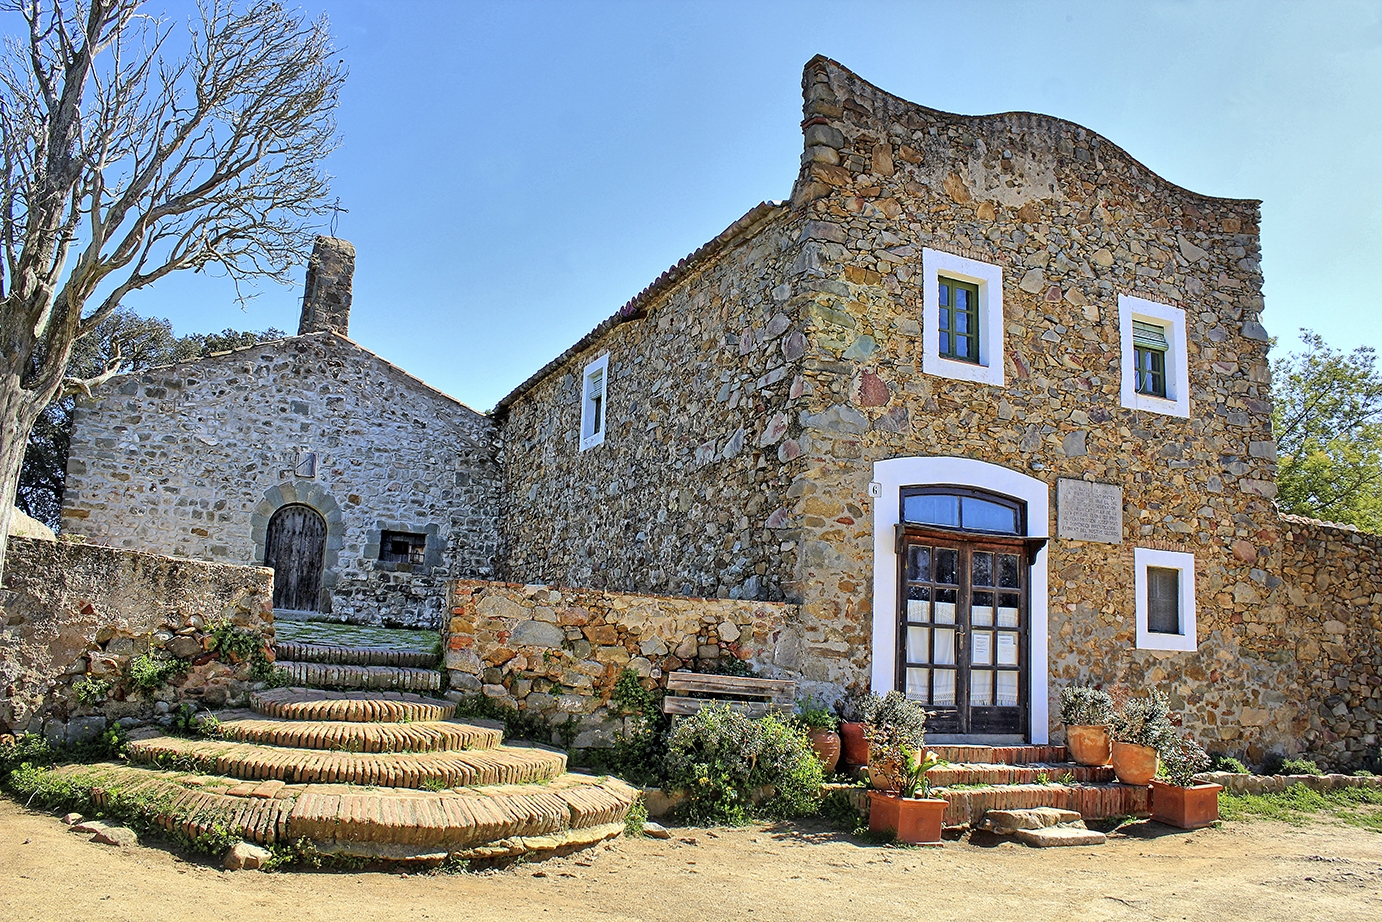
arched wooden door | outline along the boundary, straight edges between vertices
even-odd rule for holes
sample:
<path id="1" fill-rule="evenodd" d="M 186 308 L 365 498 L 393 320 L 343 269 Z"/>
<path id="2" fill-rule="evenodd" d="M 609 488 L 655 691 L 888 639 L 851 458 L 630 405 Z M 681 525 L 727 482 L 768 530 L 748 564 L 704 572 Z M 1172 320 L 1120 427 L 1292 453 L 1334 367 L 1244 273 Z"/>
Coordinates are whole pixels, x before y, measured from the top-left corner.
<path id="1" fill-rule="evenodd" d="M 306 505 L 292 503 L 277 510 L 268 523 L 265 550 L 265 565 L 274 569 L 274 609 L 320 611 L 322 575 L 327 533 L 326 522 L 317 511 Z"/>

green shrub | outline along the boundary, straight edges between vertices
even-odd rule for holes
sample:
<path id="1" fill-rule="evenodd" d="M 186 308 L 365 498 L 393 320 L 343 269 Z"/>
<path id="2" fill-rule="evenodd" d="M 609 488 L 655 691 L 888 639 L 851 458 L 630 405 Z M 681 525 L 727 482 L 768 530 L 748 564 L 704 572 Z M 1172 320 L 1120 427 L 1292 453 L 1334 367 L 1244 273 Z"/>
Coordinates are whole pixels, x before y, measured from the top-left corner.
<path id="1" fill-rule="evenodd" d="M 198 716 L 196 707 L 189 703 L 182 703 L 171 715 L 172 721 L 168 729 L 176 735 L 216 737 L 220 735 L 220 720 L 209 712 Z"/>
<path id="2" fill-rule="evenodd" d="M 208 650 L 217 653 L 222 660 L 237 662 L 266 660 L 264 639 L 258 632 L 234 626 L 227 620 L 220 620 L 210 626 L 208 632 L 210 639 Z"/>
<path id="3" fill-rule="evenodd" d="M 1169 717 L 1169 702 L 1165 694 L 1156 689 L 1150 689 L 1146 696 L 1130 698 L 1122 702 L 1114 711 L 1109 724 L 1110 737 L 1115 741 L 1160 749 L 1171 742 L 1173 732 Z"/>
<path id="4" fill-rule="evenodd" d="M 189 667 L 189 662 L 161 654 L 141 653 L 130 660 L 128 667 L 128 683 L 132 689 L 143 692 L 152 691 L 185 674 Z"/>
<path id="5" fill-rule="evenodd" d="M 513 707 L 483 695 L 469 695 L 457 702 L 455 716 L 463 718 L 479 718 L 496 720 L 504 723 L 504 739 L 524 739 L 550 745 L 553 730 L 547 723 L 533 713 L 519 711 Z"/>
<path id="6" fill-rule="evenodd" d="M 1212 755 L 1211 767 L 1212 771 L 1240 774 L 1249 774 L 1250 772 L 1246 765 L 1237 758 L 1223 754 Z"/>
<path id="7" fill-rule="evenodd" d="M 797 700 L 797 707 L 795 717 L 796 722 L 806 730 L 823 730 L 833 732 L 838 730 L 839 718 L 829 709 L 812 697 Z"/>
<path id="8" fill-rule="evenodd" d="M 84 704 L 93 705 L 105 699 L 113 684 L 108 680 L 88 676 L 84 676 L 73 684 L 73 691 L 78 701 Z"/>
<path id="9" fill-rule="evenodd" d="M 648 819 L 648 809 L 641 795 L 630 808 L 625 818 L 625 836 L 641 836 Z"/>
<path id="10" fill-rule="evenodd" d="M 1107 726 L 1113 717 L 1113 700 L 1106 692 L 1090 686 L 1068 686 L 1061 691 L 1060 699 L 1061 719 L 1066 726 Z"/>
<path id="11" fill-rule="evenodd" d="M 637 786 L 662 785 L 666 779 L 667 738 L 671 723 L 670 716 L 662 713 L 663 691 L 645 689 L 640 678 L 632 669 L 624 669 L 611 692 L 610 707 L 612 713 L 626 718 L 625 725 L 617 734 L 612 748 L 584 751 L 581 756 L 583 766 L 600 773 L 611 774 Z"/>
<path id="12" fill-rule="evenodd" d="M 1196 742 L 1188 738 L 1175 737 L 1169 740 L 1161 747 L 1160 754 L 1166 778 L 1170 784 L 1180 787 L 1190 787 L 1195 784 L 1193 776 L 1207 769 L 1210 764 L 1210 757 Z"/>
<path id="13" fill-rule="evenodd" d="M 755 721 L 721 704 L 710 704 L 675 725 L 668 738 L 666 763 L 667 785 L 671 790 L 686 792 L 687 798 L 678 812 L 693 823 L 744 824 L 754 816 L 793 817 L 816 812 L 823 770 L 804 733 L 773 715 Z M 771 795 L 758 806 L 753 803 L 754 792 L 771 787 Z"/>
<path id="14" fill-rule="evenodd" d="M 1283 759 L 1279 773 L 1283 775 L 1307 775 L 1318 776 L 1324 774 L 1315 761 L 1302 758 Z"/>
<path id="15" fill-rule="evenodd" d="M 903 750 L 918 752 L 924 751 L 926 711 L 922 705 L 909 699 L 901 692 L 894 690 L 881 697 L 872 694 L 864 700 L 862 707 L 862 719 L 865 726 L 864 732 L 872 750 L 883 750 L 899 757 Z"/>

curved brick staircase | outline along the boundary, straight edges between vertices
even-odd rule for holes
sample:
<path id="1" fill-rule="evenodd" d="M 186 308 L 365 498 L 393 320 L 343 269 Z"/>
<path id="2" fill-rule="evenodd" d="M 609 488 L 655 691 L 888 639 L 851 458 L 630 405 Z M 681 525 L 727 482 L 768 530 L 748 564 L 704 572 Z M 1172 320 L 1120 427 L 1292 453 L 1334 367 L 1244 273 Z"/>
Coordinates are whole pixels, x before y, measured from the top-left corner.
<path id="1" fill-rule="evenodd" d="M 92 785 L 96 801 L 115 796 L 140 796 L 160 804 L 160 825 L 194 836 L 213 828 L 226 828 L 254 843 L 308 846 L 320 853 L 361 858 L 434 862 L 449 858 L 490 859 L 564 852 L 618 835 L 638 792 L 619 780 L 567 773 L 565 753 L 537 745 L 503 744 L 500 724 L 454 719 L 455 703 L 414 694 L 415 689 L 437 690 L 436 654 L 415 650 L 287 642 L 275 646 L 279 661 L 294 677 L 325 688 L 283 687 L 252 694 L 250 710 L 221 712 L 217 739 L 148 735 L 130 742 L 126 763 L 68 767 L 69 773 Z"/>

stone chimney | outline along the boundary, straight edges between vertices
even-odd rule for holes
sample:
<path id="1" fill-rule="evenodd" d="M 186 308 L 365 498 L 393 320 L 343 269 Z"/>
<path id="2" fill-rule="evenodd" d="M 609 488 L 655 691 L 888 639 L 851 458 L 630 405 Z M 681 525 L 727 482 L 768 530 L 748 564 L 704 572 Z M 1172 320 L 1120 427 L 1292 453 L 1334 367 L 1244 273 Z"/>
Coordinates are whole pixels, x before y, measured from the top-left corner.
<path id="1" fill-rule="evenodd" d="M 352 281 L 355 262 L 355 250 L 352 244 L 340 238 L 317 236 L 307 270 L 303 303 L 298 335 L 327 331 L 334 331 L 344 336 L 348 335 L 349 316 L 352 299 Z"/>

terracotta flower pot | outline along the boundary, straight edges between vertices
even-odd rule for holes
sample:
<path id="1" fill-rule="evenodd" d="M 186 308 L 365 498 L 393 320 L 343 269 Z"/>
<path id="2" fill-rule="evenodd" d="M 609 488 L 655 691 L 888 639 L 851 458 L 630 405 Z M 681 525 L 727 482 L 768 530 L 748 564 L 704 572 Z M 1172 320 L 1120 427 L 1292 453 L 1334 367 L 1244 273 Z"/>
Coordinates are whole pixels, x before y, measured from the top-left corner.
<path id="1" fill-rule="evenodd" d="M 1146 786 L 1155 775 L 1159 766 L 1159 755 L 1154 747 L 1144 746 L 1114 741 L 1112 745 L 1112 766 L 1119 781 L 1125 784 L 1140 786 Z"/>
<path id="2" fill-rule="evenodd" d="M 1152 818 L 1165 824 L 1185 829 L 1196 829 L 1211 825 L 1219 819 L 1218 793 L 1223 789 L 1221 785 L 1209 783 L 1196 785 L 1187 788 L 1154 779 L 1150 782 L 1151 790 L 1151 810 Z"/>
<path id="3" fill-rule="evenodd" d="M 823 729 L 814 729 L 809 731 L 808 735 L 813 749 L 822 763 L 825 774 L 828 775 L 834 772 L 840 760 L 842 744 L 840 735 L 832 731 Z"/>
<path id="4" fill-rule="evenodd" d="M 1107 726 L 1099 725 L 1066 725 L 1067 748 L 1073 761 L 1081 765 L 1092 766 L 1107 766 L 1111 759 L 1111 740 Z"/>
<path id="5" fill-rule="evenodd" d="M 869 746 L 864 735 L 864 724 L 857 722 L 841 722 L 839 733 L 841 738 L 843 759 L 848 765 L 857 766 L 866 765 L 869 760 Z"/>
<path id="6" fill-rule="evenodd" d="M 905 798 L 898 794 L 870 791 L 870 831 L 891 834 L 899 841 L 911 844 L 940 844 L 944 815 L 948 804 L 947 800 L 936 798 Z"/>

